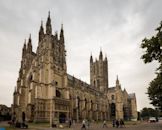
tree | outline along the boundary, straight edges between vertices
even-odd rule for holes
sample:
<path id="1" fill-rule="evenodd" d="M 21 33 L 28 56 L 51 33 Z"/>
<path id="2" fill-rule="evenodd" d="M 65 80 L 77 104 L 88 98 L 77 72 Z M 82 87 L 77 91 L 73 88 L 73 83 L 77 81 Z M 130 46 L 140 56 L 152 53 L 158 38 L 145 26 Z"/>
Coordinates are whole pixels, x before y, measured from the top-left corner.
<path id="1" fill-rule="evenodd" d="M 143 108 L 141 112 L 141 117 L 144 119 L 148 119 L 149 117 L 149 113 L 147 108 Z"/>
<path id="2" fill-rule="evenodd" d="M 157 77 L 152 81 L 151 82 L 149 86 L 147 92 L 148 90 L 149 99 L 151 100 L 151 104 L 152 104 L 157 107 L 161 109 L 162 111 L 162 75 L 161 74 L 157 74 Z"/>
<path id="3" fill-rule="evenodd" d="M 155 30 L 157 31 L 156 35 L 151 37 L 150 39 L 146 38 L 145 37 L 142 41 L 141 47 L 144 51 L 144 53 L 141 58 L 142 59 L 144 60 L 144 63 L 149 63 L 153 61 L 158 61 L 159 65 L 159 66 L 156 71 L 157 77 L 152 81 L 150 83 L 147 89 L 147 93 L 149 97 L 150 101 L 151 99 L 151 104 L 152 104 L 156 107 L 158 107 L 162 112 L 162 22 L 161 22 L 159 27 Z"/>
<path id="4" fill-rule="evenodd" d="M 156 35 L 149 39 L 145 38 L 142 41 L 141 48 L 144 49 L 145 49 L 145 54 L 143 54 L 141 58 L 143 59 L 145 63 L 149 63 L 153 61 L 153 60 L 158 61 L 161 65 L 162 61 L 162 22 L 161 20 L 160 26 L 156 29 L 154 30 L 158 31 Z"/>
<path id="5" fill-rule="evenodd" d="M 149 117 L 156 117 L 157 119 L 158 115 L 158 111 L 152 108 L 143 108 L 141 111 L 141 116 L 145 121 L 145 119 L 149 119 Z"/>

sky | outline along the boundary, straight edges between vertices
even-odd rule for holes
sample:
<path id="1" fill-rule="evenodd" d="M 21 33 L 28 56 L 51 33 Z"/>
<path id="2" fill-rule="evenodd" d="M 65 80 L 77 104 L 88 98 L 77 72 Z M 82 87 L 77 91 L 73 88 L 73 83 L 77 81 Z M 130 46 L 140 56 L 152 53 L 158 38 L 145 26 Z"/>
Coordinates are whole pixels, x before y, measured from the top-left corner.
<path id="1" fill-rule="evenodd" d="M 88 83 L 90 78 L 89 69 L 89 65 L 90 55 L 92 54 L 94 59 L 98 58 L 100 50 L 102 50 L 104 56 L 107 56 L 108 60 L 109 87 L 115 86 L 116 78 L 118 74 L 122 89 L 126 89 L 128 93 L 136 93 L 137 103 L 137 109 L 140 110 L 144 107 L 152 107 L 149 103 L 148 95 L 146 93 L 150 81 L 155 78 L 155 71 L 158 66 L 159 65 L 155 62 L 148 64 L 144 64 L 140 57 L 144 52 L 140 47 L 141 41 L 146 37 L 148 38 L 155 34 L 155 29 L 159 24 L 162 19 L 162 1 L 158 0 L 154 1 L 150 0 L 79 0 L 1 0 L 0 3 L 0 104 L 4 104 L 10 107 L 13 101 L 13 93 L 16 83 L 20 66 L 21 57 L 23 44 L 24 44 L 24 39 L 28 39 L 30 32 L 32 38 L 33 50 L 35 51 L 38 44 L 38 33 L 41 22 L 42 19 L 45 27 L 45 25 L 49 10 L 50 11 L 52 22 L 53 34 L 57 31 L 60 32 L 61 24 L 63 24 L 64 28 L 65 44 L 67 52 L 67 69 L 68 73 Z"/>

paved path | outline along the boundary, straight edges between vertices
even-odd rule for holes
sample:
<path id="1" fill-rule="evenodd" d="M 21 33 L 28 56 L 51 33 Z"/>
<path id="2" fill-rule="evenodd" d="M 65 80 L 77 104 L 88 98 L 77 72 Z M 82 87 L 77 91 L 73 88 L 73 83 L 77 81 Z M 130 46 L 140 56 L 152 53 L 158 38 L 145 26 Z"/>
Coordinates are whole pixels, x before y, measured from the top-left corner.
<path id="1" fill-rule="evenodd" d="M 113 128 L 112 126 L 108 126 L 108 128 L 102 128 L 102 127 L 101 123 L 100 125 L 97 125 L 95 124 L 88 129 L 86 130 L 119 130 L 117 129 L 121 130 L 119 129 L 124 130 L 162 130 L 162 122 L 158 122 L 160 123 L 144 123 L 136 125 L 127 126 L 124 128 Z M 72 130 L 82 130 L 80 128 L 82 127 L 80 126 L 72 128 Z"/>
<path id="2" fill-rule="evenodd" d="M 91 124 L 90 128 L 86 129 L 89 130 L 121 130 L 119 129 L 124 130 L 162 130 L 162 122 L 157 122 L 159 123 L 142 123 L 137 125 L 133 125 L 127 126 L 124 128 L 112 128 L 112 127 L 109 123 L 108 128 L 102 128 L 102 124 Z M 54 128 L 41 128 L 40 126 L 36 128 L 30 128 L 30 125 L 28 130 L 81 130 L 81 124 L 75 124 L 77 125 L 73 125 L 72 128 L 66 128 L 62 129 Z M 22 129 L 15 129 L 15 128 L 12 130 L 24 130 Z M 2 125 L 2 123 L 0 123 L 0 128 Z M 6 124 L 5 126 L 7 126 Z M 4 124 L 3 125 L 4 127 Z"/>

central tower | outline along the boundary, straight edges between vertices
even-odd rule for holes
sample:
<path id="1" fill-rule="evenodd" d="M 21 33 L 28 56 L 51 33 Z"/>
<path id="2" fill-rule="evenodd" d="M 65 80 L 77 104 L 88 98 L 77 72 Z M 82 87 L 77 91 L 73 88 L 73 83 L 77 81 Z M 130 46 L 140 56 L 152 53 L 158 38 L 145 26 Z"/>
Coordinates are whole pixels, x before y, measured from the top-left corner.
<path id="1" fill-rule="evenodd" d="M 99 59 L 100 60 L 95 59 L 97 60 L 93 61 L 93 58 L 91 54 L 90 61 L 90 84 L 95 88 L 101 91 L 102 92 L 106 91 L 108 88 L 108 64 L 107 57 L 103 58 L 102 50 L 101 52 L 100 50 Z"/>

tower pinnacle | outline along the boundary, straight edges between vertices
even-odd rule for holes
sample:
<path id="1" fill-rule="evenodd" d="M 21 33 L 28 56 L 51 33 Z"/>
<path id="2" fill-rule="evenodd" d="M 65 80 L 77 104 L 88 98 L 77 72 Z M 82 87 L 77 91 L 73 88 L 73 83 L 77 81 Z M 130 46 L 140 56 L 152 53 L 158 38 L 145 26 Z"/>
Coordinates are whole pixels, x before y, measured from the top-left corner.
<path id="1" fill-rule="evenodd" d="M 52 33 L 51 18 L 50 17 L 50 11 L 49 11 L 47 20 L 46 25 L 46 34 L 51 35 Z"/>
<path id="2" fill-rule="evenodd" d="M 93 63 L 93 58 L 91 53 L 90 59 L 90 63 Z"/>
<path id="3" fill-rule="evenodd" d="M 100 53 L 99 58 L 101 61 L 103 58 L 102 49 L 100 49 Z"/>
<path id="4" fill-rule="evenodd" d="M 118 74 L 117 76 L 116 83 L 116 87 L 119 87 L 120 89 L 120 81 L 119 83 Z"/>
<path id="5" fill-rule="evenodd" d="M 39 42 L 43 39 L 44 35 L 44 34 L 43 21 L 41 21 L 41 24 L 39 32 Z"/>
<path id="6" fill-rule="evenodd" d="M 26 53 L 26 38 L 24 41 L 24 45 L 22 51 L 22 57 L 24 57 Z"/>
<path id="7" fill-rule="evenodd" d="M 61 43 L 64 43 L 64 35 L 63 24 L 61 24 L 61 25 L 60 38 Z"/>
<path id="8" fill-rule="evenodd" d="M 27 47 L 27 52 L 32 53 L 32 46 L 31 33 L 29 36 Z"/>
<path id="9" fill-rule="evenodd" d="M 28 43 L 31 43 L 31 34 L 30 32 L 29 37 Z"/>
<path id="10" fill-rule="evenodd" d="M 118 76 L 117 74 L 116 84 L 119 84 L 119 81 Z"/>

